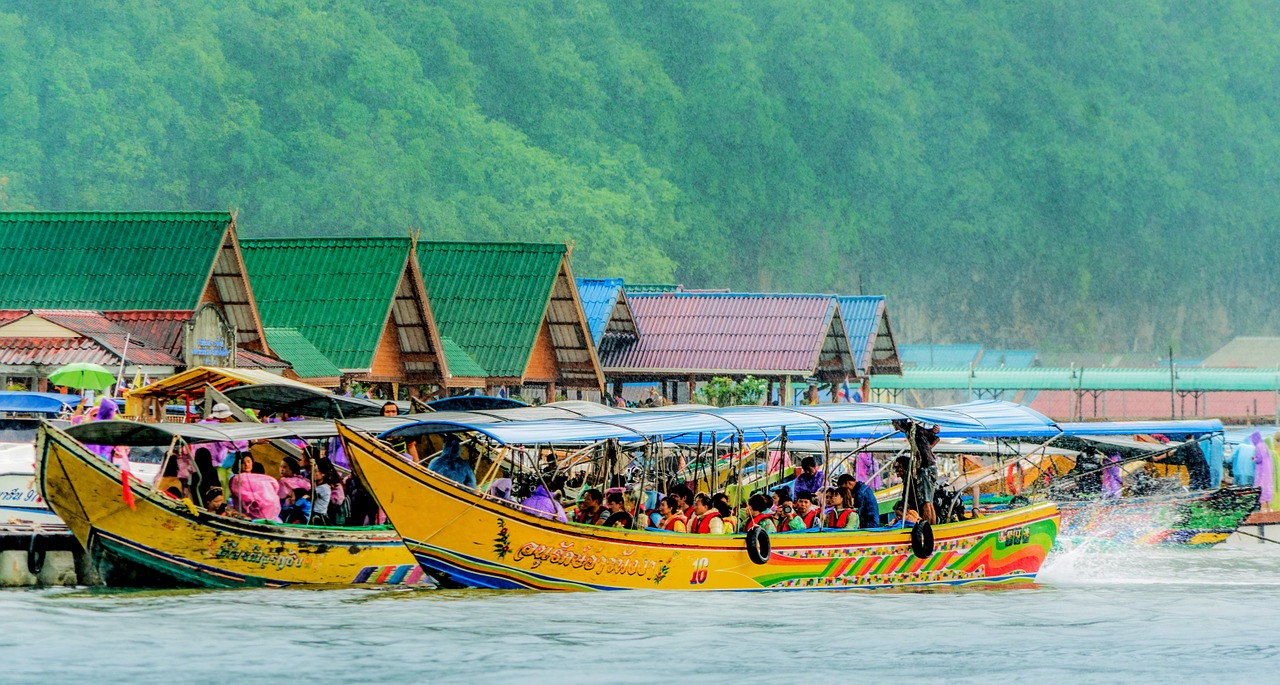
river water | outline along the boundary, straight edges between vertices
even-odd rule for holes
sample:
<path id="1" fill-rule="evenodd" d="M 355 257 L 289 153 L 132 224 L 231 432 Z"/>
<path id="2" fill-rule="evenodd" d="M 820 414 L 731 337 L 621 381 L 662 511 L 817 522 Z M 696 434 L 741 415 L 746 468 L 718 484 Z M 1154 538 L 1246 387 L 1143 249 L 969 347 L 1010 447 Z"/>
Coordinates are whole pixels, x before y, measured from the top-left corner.
<path id="1" fill-rule="evenodd" d="M 1261 547 L 1255 549 L 1094 551 L 1086 548 L 1052 556 L 1035 588 L 895 593 L 672 593 L 546 594 L 515 592 L 402 590 L 273 590 L 130 592 L 64 589 L 0 591 L 0 682 L 138 683 L 164 680 L 199 683 L 464 682 L 582 683 L 730 682 L 747 683 L 1047 683 L 1166 682 L 1280 683 L 1280 554 Z"/>

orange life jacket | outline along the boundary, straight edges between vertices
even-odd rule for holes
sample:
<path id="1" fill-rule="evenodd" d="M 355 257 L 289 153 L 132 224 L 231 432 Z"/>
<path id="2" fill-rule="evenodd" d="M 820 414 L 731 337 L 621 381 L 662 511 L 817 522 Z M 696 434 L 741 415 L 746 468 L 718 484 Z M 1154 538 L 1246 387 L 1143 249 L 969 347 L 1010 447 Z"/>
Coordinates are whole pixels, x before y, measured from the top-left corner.
<path id="1" fill-rule="evenodd" d="M 819 507 L 814 506 L 810 508 L 808 512 L 802 518 L 804 524 L 806 529 L 814 527 L 820 513 Z"/>
<path id="2" fill-rule="evenodd" d="M 847 524 L 849 515 L 855 512 L 853 509 L 843 509 L 845 510 L 834 511 L 828 514 L 826 524 L 827 528 L 843 529 Z"/>
<path id="3" fill-rule="evenodd" d="M 720 518 L 718 512 L 713 511 L 709 511 L 700 517 L 696 515 L 690 520 L 688 526 L 688 533 L 707 534 L 711 533 L 710 526 L 710 521 L 714 518 Z"/>
<path id="4" fill-rule="evenodd" d="M 682 515 L 672 515 L 664 522 L 662 527 L 666 530 L 671 531 L 675 531 L 675 522 L 684 522 L 687 530 L 688 522 L 686 517 Z"/>
<path id="5" fill-rule="evenodd" d="M 766 519 L 771 518 L 774 514 L 766 513 L 762 513 L 751 517 L 746 526 L 746 530 L 750 530 L 760 525 L 761 522 Z"/>

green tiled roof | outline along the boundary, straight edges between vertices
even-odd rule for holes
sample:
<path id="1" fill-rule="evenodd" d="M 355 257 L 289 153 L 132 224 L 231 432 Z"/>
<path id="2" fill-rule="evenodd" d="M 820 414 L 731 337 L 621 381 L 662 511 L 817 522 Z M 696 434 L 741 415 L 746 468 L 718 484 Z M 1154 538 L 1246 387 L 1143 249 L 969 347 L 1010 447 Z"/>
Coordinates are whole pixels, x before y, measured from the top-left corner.
<path id="1" fill-rule="evenodd" d="M 403 238 L 359 237 L 355 238 L 314 238 L 245 240 L 241 242 L 246 268 L 264 326 L 296 329 L 339 369 L 366 369 L 370 366 L 410 249 L 409 241 Z"/>
<path id="2" fill-rule="evenodd" d="M 291 364 L 295 373 L 301 378 L 329 378 L 342 376 L 341 370 L 312 344 L 301 332 L 294 328 L 268 328 L 263 329 L 269 346 L 274 353 Z"/>
<path id="3" fill-rule="evenodd" d="M 444 352 L 449 371 L 452 376 L 459 377 L 483 378 L 488 376 L 487 371 L 476 362 L 469 354 L 450 338 L 441 337 L 441 346 Z"/>
<path id="4" fill-rule="evenodd" d="M 221 240 L 232 219 L 229 212 L 0 212 L 0 309 L 44 308 L 110 310 L 157 309 L 194 310 L 221 245 Z"/>
<path id="5" fill-rule="evenodd" d="M 442 335 L 450 338 L 486 370 L 488 377 L 518 377 L 524 374 L 566 247 L 562 244 L 530 243 L 480 243 L 423 241 L 418 244 L 419 262 L 430 303 Z M 453 365 L 450 356 L 450 374 L 462 375 Z"/>

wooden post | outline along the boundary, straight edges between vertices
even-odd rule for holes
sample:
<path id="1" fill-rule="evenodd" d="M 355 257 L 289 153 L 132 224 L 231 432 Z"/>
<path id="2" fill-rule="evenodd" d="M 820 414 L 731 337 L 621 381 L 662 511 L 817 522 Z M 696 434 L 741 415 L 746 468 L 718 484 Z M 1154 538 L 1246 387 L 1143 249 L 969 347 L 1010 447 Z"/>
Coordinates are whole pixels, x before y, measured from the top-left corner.
<path id="1" fill-rule="evenodd" d="M 399 399 L 399 392 L 400 384 L 397 382 L 391 382 L 391 393 L 390 400 L 394 401 Z"/>
<path id="2" fill-rule="evenodd" d="M 696 389 L 696 380 L 693 375 L 689 375 L 687 380 L 688 396 L 688 400 L 691 404 L 694 400 Z"/>
<path id="3" fill-rule="evenodd" d="M 547 383 L 547 402 L 548 404 L 556 401 L 556 383 L 553 381 Z"/>
<path id="4" fill-rule="evenodd" d="M 784 406 L 789 405 L 791 377 L 789 374 L 784 377 L 782 390 L 780 394 L 780 405 Z"/>

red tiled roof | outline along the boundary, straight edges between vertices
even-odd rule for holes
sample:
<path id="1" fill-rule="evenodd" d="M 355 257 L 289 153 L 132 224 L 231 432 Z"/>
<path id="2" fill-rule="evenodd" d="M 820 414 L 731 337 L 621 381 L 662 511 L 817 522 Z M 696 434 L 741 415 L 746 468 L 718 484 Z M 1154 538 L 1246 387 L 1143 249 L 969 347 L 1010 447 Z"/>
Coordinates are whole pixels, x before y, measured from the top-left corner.
<path id="1" fill-rule="evenodd" d="M 174 355 L 179 355 L 181 351 L 183 326 L 191 317 L 194 312 L 187 310 L 145 310 L 141 311 L 105 311 L 103 315 L 118 326 L 128 331 L 133 338 L 146 341 L 154 347 L 165 350 Z"/>
<path id="2" fill-rule="evenodd" d="M 0 338 L 0 365 L 33 365 L 56 366 L 80 362 L 88 362 L 108 366 L 119 361 L 119 358 L 91 339 L 82 337 L 70 338 Z"/>
<path id="3" fill-rule="evenodd" d="M 28 310 L 0 310 L 0 325 L 8 324 L 19 319 L 28 314 Z"/>
<path id="4" fill-rule="evenodd" d="M 57 325 L 70 330 L 91 341 L 101 348 L 101 353 L 109 356 L 106 362 L 95 361 L 94 363 L 118 364 L 121 353 L 126 355 L 128 363 L 149 366 L 178 366 L 182 363 L 170 350 L 144 338 L 132 336 L 130 332 L 112 322 L 101 312 L 86 310 L 73 310 L 36 309 L 32 310 L 0 310 L 0 321 L 13 321 L 30 313 Z M 34 341 L 43 341 L 37 347 L 54 338 L 30 338 Z M 129 338 L 128 349 L 124 350 L 127 336 Z M 4 340 L 25 340 L 22 338 L 7 338 Z M 71 361 L 92 361 L 88 359 L 75 359 Z M 29 364 L 42 362 L 24 362 Z"/>
<path id="5" fill-rule="evenodd" d="M 629 293 L 630 303 L 641 338 L 636 342 L 606 340 L 599 357 L 606 372 L 625 374 L 656 373 L 806 375 L 817 371 L 818 359 L 833 324 L 840 327 L 840 337 L 844 337 L 834 296 L 814 295 L 712 293 L 681 292 L 656 294 Z M 846 337 L 841 358 L 852 368 Z"/>
<path id="6" fill-rule="evenodd" d="M 251 350 L 241 348 L 237 350 L 237 366 L 243 368 L 280 369 L 284 369 L 291 368 L 289 362 L 274 358 Z"/>

